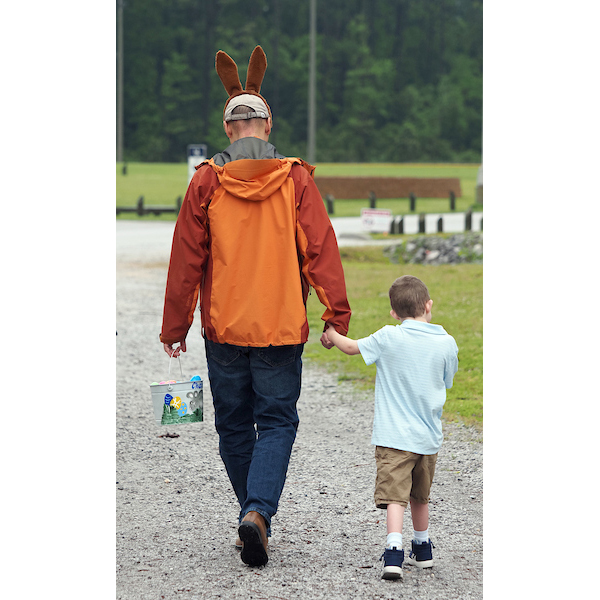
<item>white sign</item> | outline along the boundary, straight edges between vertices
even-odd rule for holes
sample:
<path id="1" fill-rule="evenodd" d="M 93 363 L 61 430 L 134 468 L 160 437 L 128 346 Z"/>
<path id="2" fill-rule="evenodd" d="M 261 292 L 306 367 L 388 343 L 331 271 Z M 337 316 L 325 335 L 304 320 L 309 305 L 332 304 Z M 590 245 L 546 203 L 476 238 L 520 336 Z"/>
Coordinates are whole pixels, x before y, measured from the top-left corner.
<path id="1" fill-rule="evenodd" d="M 385 209 L 371 209 L 363 208 L 361 211 L 361 219 L 362 229 L 373 232 L 389 232 L 391 224 L 392 216 L 391 210 Z"/>
<path id="2" fill-rule="evenodd" d="M 195 167 L 206 159 L 207 147 L 205 144 L 192 144 L 187 146 L 188 172 L 188 185 L 191 180 L 195 172 Z"/>

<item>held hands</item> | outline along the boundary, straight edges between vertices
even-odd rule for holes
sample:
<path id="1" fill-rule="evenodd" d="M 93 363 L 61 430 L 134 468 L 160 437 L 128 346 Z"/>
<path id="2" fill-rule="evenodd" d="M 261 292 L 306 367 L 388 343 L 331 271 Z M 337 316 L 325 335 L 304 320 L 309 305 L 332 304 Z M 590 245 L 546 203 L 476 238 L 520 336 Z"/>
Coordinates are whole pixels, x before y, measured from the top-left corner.
<path id="1" fill-rule="evenodd" d="M 177 358 L 181 352 L 186 352 L 186 344 L 183 340 L 178 347 L 174 349 L 173 348 L 172 344 L 163 343 L 164 350 L 169 356 Z"/>
<path id="2" fill-rule="evenodd" d="M 335 329 L 332 325 L 328 324 L 326 330 L 324 334 L 332 345 L 333 346 L 335 345 L 333 341 L 335 338 L 335 336 L 339 335 Z"/>
<path id="3" fill-rule="evenodd" d="M 324 347 L 329 350 L 329 349 L 333 348 L 334 344 L 330 340 L 328 336 L 327 337 L 327 332 L 323 332 L 322 336 L 321 336 L 320 340 L 323 346 Z M 328 326 L 328 330 L 333 328 L 330 326 Z"/>

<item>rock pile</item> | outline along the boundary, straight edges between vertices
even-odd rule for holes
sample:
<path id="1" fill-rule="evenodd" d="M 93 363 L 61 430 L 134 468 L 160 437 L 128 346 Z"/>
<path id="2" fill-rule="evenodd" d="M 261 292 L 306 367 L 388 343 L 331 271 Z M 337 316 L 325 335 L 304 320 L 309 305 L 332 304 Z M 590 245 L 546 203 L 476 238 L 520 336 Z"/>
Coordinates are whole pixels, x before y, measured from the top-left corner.
<path id="1" fill-rule="evenodd" d="M 401 242 L 386 248 L 383 252 L 395 263 L 422 264 L 434 265 L 464 263 L 483 263 L 483 233 L 468 232 L 464 234 L 455 234 L 449 237 L 431 236 L 422 236 Z"/>

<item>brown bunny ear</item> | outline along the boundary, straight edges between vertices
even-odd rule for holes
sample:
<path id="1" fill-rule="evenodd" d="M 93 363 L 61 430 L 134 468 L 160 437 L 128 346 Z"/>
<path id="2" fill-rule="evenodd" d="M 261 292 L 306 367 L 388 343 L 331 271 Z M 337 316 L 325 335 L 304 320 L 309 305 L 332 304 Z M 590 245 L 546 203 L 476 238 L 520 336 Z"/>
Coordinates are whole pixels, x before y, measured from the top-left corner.
<path id="1" fill-rule="evenodd" d="M 261 46 L 256 46 L 252 53 L 249 62 L 245 87 L 246 91 L 259 93 L 267 66 L 266 56 Z"/>
<path id="2" fill-rule="evenodd" d="M 242 88 L 236 63 L 233 60 L 228 54 L 222 51 L 218 51 L 215 61 L 215 66 L 217 73 L 223 84 L 227 93 L 231 96 L 236 93 L 242 92 Z"/>

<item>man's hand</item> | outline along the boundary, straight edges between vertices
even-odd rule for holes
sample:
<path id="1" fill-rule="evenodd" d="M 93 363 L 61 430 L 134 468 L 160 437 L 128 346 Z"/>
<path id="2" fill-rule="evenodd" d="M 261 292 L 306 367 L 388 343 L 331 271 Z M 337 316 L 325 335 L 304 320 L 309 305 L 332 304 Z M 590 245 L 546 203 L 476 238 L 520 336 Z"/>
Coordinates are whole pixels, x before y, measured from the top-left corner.
<path id="1" fill-rule="evenodd" d="M 164 343 L 163 346 L 166 353 L 171 357 L 177 358 L 181 352 L 186 352 L 186 344 L 183 340 L 178 347 L 174 349 L 173 348 L 172 344 L 168 344 Z"/>
<path id="2" fill-rule="evenodd" d="M 320 340 L 323 346 L 327 349 L 331 349 L 334 345 L 329 339 L 326 332 L 323 332 L 322 336 L 321 336 Z"/>

